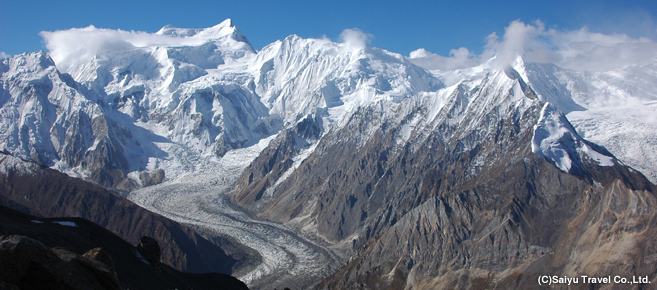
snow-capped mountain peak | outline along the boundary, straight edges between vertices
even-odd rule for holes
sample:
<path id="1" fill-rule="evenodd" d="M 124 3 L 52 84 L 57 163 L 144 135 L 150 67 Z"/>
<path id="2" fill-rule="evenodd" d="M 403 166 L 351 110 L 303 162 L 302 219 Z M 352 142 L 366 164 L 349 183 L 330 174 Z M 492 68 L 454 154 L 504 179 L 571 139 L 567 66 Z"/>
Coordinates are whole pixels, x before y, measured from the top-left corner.
<path id="1" fill-rule="evenodd" d="M 4 73 L 11 70 L 11 74 L 18 76 L 22 74 L 39 73 L 43 73 L 47 70 L 55 70 L 55 64 L 51 57 L 45 51 L 40 51 L 35 53 L 25 53 L 17 55 L 0 62 L 0 66 L 4 66 L 4 69 L 0 68 L 0 71 Z"/>
<path id="2" fill-rule="evenodd" d="M 399 233 L 412 239 L 391 248 L 390 254 L 418 239 L 405 234 L 419 229 L 420 219 L 406 213 L 430 214 L 439 229 L 428 229 L 425 233 L 451 236 L 468 224 L 475 236 L 463 231 L 444 253 L 450 253 L 471 241 L 481 241 L 478 256 L 524 227 L 518 223 L 544 219 L 539 215 L 520 218 L 525 207 L 553 208 L 547 204 L 563 187 L 544 186 L 554 184 L 578 190 L 597 185 L 607 188 L 622 173 L 642 182 L 640 174 L 628 169 L 605 150 L 580 136 L 590 130 L 601 136 L 598 124 L 577 127 L 560 110 L 560 106 L 603 94 L 610 100 L 633 100 L 632 92 L 653 90 L 650 79 L 624 87 L 628 69 L 587 78 L 555 67 L 541 67 L 518 57 L 501 65 L 494 57 L 473 67 L 442 71 L 427 71 L 400 54 L 365 45 L 368 39 L 356 30 L 344 34 L 342 43 L 325 39 L 308 39 L 293 35 L 255 51 L 230 19 L 212 27 L 197 29 L 166 26 L 156 33 L 117 31 L 92 27 L 44 34 L 54 58 L 43 52 L 15 56 L 0 61 L 0 150 L 95 182 L 111 189 L 129 191 L 149 186 L 132 194 L 133 199 L 164 204 L 171 213 L 189 209 L 196 222 L 216 214 L 214 202 L 227 197 L 264 218 L 297 228 L 344 249 L 344 257 L 362 255 L 370 244 L 392 227 L 403 226 L 394 238 L 378 241 L 399 241 Z M 278 262 L 282 255 L 261 252 L 265 261 L 246 276 L 251 281 L 293 272 Z M 505 258 L 533 248 L 533 244 L 518 244 L 499 257 Z M 435 269 L 436 256 L 418 257 L 426 261 L 407 265 Z M 299 268 L 295 270 L 324 278 L 327 268 Z M 318 260 L 304 253 L 291 259 L 314 265 Z M 656 104 L 653 97 L 642 99 L 649 111 Z M 458 215 L 466 217 L 454 227 L 450 219 Z M 435 246 L 447 240 L 436 236 Z M 603 86 L 611 90 L 583 90 Z M 490 220 L 480 225 L 477 216 Z M 69 40 L 90 44 L 81 46 Z"/>
<path id="3" fill-rule="evenodd" d="M 247 38 L 233 23 L 231 19 L 227 19 L 222 22 L 214 26 L 206 28 L 179 28 L 169 25 L 165 26 L 155 33 L 157 35 L 163 35 L 183 38 L 187 38 L 211 41 L 214 41 L 222 39 L 229 39 L 234 41 L 246 43 L 253 52 L 255 51 L 251 46 Z"/>
<path id="4" fill-rule="evenodd" d="M 116 151 L 128 156 L 126 171 L 152 170 L 160 167 L 180 173 L 193 172 L 195 165 L 182 165 L 189 156 L 222 156 L 231 150 L 255 144 L 260 140 L 295 125 L 310 115 L 321 119 L 322 132 L 337 130 L 348 123 L 354 114 L 367 108 L 388 115 L 402 114 L 395 110 L 423 109 L 410 104 L 428 104 L 433 112 L 430 120 L 412 125 L 418 128 L 425 126 L 439 116 L 453 123 L 463 120 L 479 120 L 468 124 L 466 131 L 475 130 L 484 113 L 496 106 L 505 111 L 530 106 L 537 102 L 527 64 L 519 56 L 504 69 L 495 69 L 492 59 L 472 68 L 449 71 L 428 71 L 416 65 L 402 55 L 366 45 L 366 38 L 356 30 L 343 36 L 343 42 L 334 42 L 327 39 L 307 39 L 294 35 L 273 43 L 256 52 L 239 29 L 228 19 L 210 28 L 178 28 L 167 25 L 154 34 L 89 28 L 43 34 L 47 41 L 60 58 L 53 58 L 56 65 L 63 55 L 74 56 L 74 52 L 65 46 L 67 37 L 80 35 L 120 44 L 116 51 L 110 46 L 86 52 L 93 56 L 85 62 L 83 57 L 76 60 L 77 65 L 68 66 L 59 79 L 73 87 L 69 90 L 84 99 L 90 116 L 103 116 L 104 122 L 122 129 L 110 133 L 87 133 L 100 138 L 121 136 L 121 142 L 110 143 Z M 84 144 L 79 142 L 78 160 L 90 150 L 95 150 L 93 138 L 86 138 Z M 40 70 L 37 65 L 15 64 L 14 69 L 27 69 L 24 74 L 32 74 Z M 44 164 L 59 164 L 63 152 L 51 153 Z M 437 113 L 447 104 L 454 105 L 454 111 L 444 115 Z M 56 70 L 43 52 L 37 59 Z M 27 150 L 17 138 L 12 150 Z M 43 135 L 46 145 L 55 137 Z M 4 62 L 18 62 L 21 58 L 12 58 Z M 42 133 L 51 130 L 46 127 L 37 129 Z M 19 156 L 30 156 L 30 152 L 22 152 Z M 407 141 L 410 134 L 402 134 Z M 63 148 L 55 141 L 56 148 Z M 68 167 L 80 166 L 79 162 Z"/>

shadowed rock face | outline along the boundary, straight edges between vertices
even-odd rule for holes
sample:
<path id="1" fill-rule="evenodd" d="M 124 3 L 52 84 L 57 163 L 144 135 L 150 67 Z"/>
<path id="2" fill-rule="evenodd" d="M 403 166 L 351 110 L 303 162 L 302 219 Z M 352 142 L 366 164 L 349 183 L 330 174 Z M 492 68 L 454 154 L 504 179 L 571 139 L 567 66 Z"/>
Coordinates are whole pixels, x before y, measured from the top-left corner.
<path id="1" fill-rule="evenodd" d="M 142 256 L 152 265 L 158 265 L 160 262 L 161 254 L 161 250 L 159 245 L 156 240 L 151 237 L 145 236 L 140 239 L 139 245 L 138 243 L 137 249 Z"/>
<path id="2" fill-rule="evenodd" d="M 0 236 L 0 285 L 1 289 L 180 289 L 248 289 L 242 282 L 230 276 L 216 273 L 199 274 L 183 273 L 163 264 L 148 263 L 138 253 L 138 249 L 107 230 L 81 218 L 67 218 L 47 219 L 31 216 L 0 206 L 0 224 L 5 230 L 6 235 Z M 151 239 L 146 244 L 158 243 Z"/>
<path id="3" fill-rule="evenodd" d="M 41 168 L 37 165 L 8 155 L 0 155 L 0 204 L 28 213 L 43 217 L 58 217 L 65 216 L 86 218 L 112 231 L 131 243 L 137 244 L 142 236 L 158 237 L 161 248 L 162 262 L 180 270 L 199 273 L 208 272 L 231 273 L 231 268 L 236 262 L 221 249 L 192 230 L 157 214 L 148 211 L 127 200 L 96 185 L 77 179 L 47 168 Z"/>
<path id="4" fill-rule="evenodd" d="M 112 265 L 108 265 L 92 258 L 78 255 L 64 250 L 51 250 L 36 240 L 23 236 L 5 236 L 0 241 L 0 269 L 2 269 L 2 280 L 21 289 L 39 289 L 45 287 L 49 289 L 120 289 L 115 272 L 108 270 Z"/>

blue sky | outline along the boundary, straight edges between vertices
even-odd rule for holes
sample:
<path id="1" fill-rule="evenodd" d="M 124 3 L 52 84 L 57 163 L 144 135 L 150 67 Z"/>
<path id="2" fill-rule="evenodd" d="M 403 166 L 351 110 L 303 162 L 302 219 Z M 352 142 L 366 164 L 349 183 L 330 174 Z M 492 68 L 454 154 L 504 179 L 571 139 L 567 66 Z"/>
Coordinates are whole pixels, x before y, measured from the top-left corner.
<path id="1" fill-rule="evenodd" d="M 256 49 L 292 34 L 316 38 L 324 36 L 337 41 L 343 29 L 357 28 L 371 36 L 370 45 L 407 55 L 414 50 L 420 48 L 443 55 L 448 55 L 451 49 L 465 47 L 477 54 L 482 52 L 488 35 L 494 32 L 501 36 L 511 21 L 518 20 L 529 23 L 539 19 L 549 28 L 560 30 L 576 30 L 586 26 L 592 31 L 609 34 L 622 33 L 635 38 L 644 37 L 657 41 L 657 4 L 653 1 L 572 1 L 552 0 L 532 1 L 368 1 L 348 0 L 320 1 L 247 1 L 165 1 L 64 1 L 56 0 L 40 1 L 28 0 L 18 1 L 0 0 L 0 52 L 11 54 L 45 49 L 44 43 L 38 33 L 42 31 L 52 31 L 92 25 L 102 28 L 155 32 L 164 25 L 170 24 L 179 27 L 207 27 L 215 25 L 229 17 L 244 32 Z"/>

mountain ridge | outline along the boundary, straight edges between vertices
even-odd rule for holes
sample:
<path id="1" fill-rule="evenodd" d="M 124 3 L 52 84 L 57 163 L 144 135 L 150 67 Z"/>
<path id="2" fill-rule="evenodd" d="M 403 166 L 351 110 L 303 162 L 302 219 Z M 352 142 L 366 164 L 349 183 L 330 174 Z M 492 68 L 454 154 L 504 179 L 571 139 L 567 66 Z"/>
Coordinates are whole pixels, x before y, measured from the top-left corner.
<path id="1" fill-rule="evenodd" d="M 182 271 L 195 272 L 217 272 L 229 274 L 236 261 L 225 253 L 222 249 L 192 230 L 155 213 L 150 212 L 123 198 L 100 187 L 84 181 L 75 179 L 49 168 L 42 168 L 36 164 L 24 161 L 10 155 L 0 154 L 0 187 L 2 191 L 0 198 L 0 204 L 30 214 L 43 217 L 80 217 L 88 219 L 120 236 L 128 242 L 137 244 L 137 239 L 144 235 L 153 236 L 160 240 L 162 247 L 162 261 L 172 267 Z M 211 259 L 204 255 L 210 254 L 214 257 Z"/>
<path id="2" fill-rule="evenodd" d="M 79 289 L 160 289 L 174 287 L 181 289 L 214 289 L 218 283 L 227 289 L 249 289 L 238 280 L 227 275 L 214 273 L 200 274 L 184 273 L 158 261 L 147 261 L 135 247 L 109 231 L 87 220 L 80 218 L 65 218 L 47 219 L 29 215 L 0 206 L 1 225 L 2 231 L 0 235 L 3 246 L 0 252 L 0 266 L 3 270 L 0 283 L 3 287 L 11 289 L 18 286 L 24 289 L 54 288 Z"/>
<path id="3" fill-rule="evenodd" d="M 642 174 L 613 157 L 616 152 L 588 141 L 588 132 L 600 132 L 615 123 L 607 123 L 595 113 L 602 111 L 622 121 L 619 131 L 602 132 L 600 140 L 612 140 L 628 126 L 609 105 L 641 106 L 637 117 L 650 110 L 651 90 L 642 83 L 652 77 L 649 65 L 590 76 L 543 64 L 526 64 L 520 56 L 501 70 L 494 58 L 475 67 L 450 71 L 428 71 L 402 55 L 354 42 L 335 43 L 327 39 L 306 39 L 293 35 L 255 51 L 229 19 L 209 29 L 162 28 L 161 33 L 137 39 L 131 34 L 118 31 L 120 50 L 100 51 L 87 61 L 60 73 L 45 53 L 21 55 L 1 62 L 1 111 L 14 113 L 0 124 L 0 134 L 16 141 L 0 143 L 0 149 L 120 191 L 132 191 L 130 197 L 191 224 L 201 224 L 223 206 L 224 196 L 258 218 L 274 222 L 311 238 L 295 240 L 313 253 L 303 257 L 288 247 L 275 248 L 272 253 L 259 252 L 269 264 L 245 276 L 258 286 L 276 276 L 282 281 L 297 281 L 299 287 L 315 286 L 312 280 L 335 269 L 334 265 L 295 268 L 295 275 L 311 268 L 315 276 L 291 277 L 277 260 L 283 255 L 301 260 L 342 261 L 348 265 L 317 287 L 391 287 L 395 288 L 467 285 L 508 286 L 532 282 L 525 278 L 546 261 L 555 261 L 556 244 L 543 239 L 547 233 L 569 240 L 598 239 L 609 232 L 587 233 L 580 222 L 581 236 L 563 234 L 565 227 L 548 225 L 544 234 L 535 231 L 553 216 L 548 209 L 558 208 L 560 225 L 583 219 L 599 226 L 596 209 L 610 216 L 623 216 L 623 223 L 641 224 L 654 214 L 644 204 L 651 204 L 655 188 Z M 624 194 L 643 201 L 639 215 L 625 216 L 611 205 L 600 206 L 591 201 L 591 194 L 613 200 Z M 415 247 L 402 258 L 388 251 L 385 244 Z M 623 143 L 651 148 L 652 143 L 639 140 L 656 132 L 650 130 Z M 644 68 L 649 74 L 624 87 L 621 82 Z M 575 268 L 584 256 L 578 256 L 560 264 Z M 473 250 L 486 258 L 467 263 Z M 163 202 L 147 196 L 151 189 L 170 193 L 156 192 Z M 508 280 L 493 282 L 482 278 L 487 274 Z M 636 270 L 635 274 L 652 269 L 635 263 Z M 148 188 L 149 180 L 163 181 L 159 186 Z M 621 234 L 629 240 L 633 233 L 624 228 Z M 26 72 L 20 62 L 36 64 Z M 612 256 L 602 264 L 621 263 Z M 604 91 L 605 84 L 613 84 L 617 90 Z M 432 241 L 415 244 L 410 237 Z M 413 252 L 428 254 L 408 260 Z M 175 212 L 183 203 L 188 212 Z M 505 259 L 516 251 L 521 258 Z M 640 250 L 638 245 L 630 245 L 628 251 Z M 520 266 L 519 275 L 508 272 Z M 199 192 L 185 192 L 184 185 Z M 578 244 L 592 253 L 598 250 Z M 41 58 L 47 69 L 38 68 Z M 467 264 L 477 269 L 467 273 Z M 620 208 L 638 209 L 624 204 Z"/>
<path id="4" fill-rule="evenodd" d="M 170 36 L 180 44 L 169 42 L 165 46 L 149 48 L 147 42 L 114 56 L 100 54 L 86 64 L 68 69 L 55 83 L 64 82 L 73 93 L 73 99 L 86 99 L 90 106 L 101 106 L 85 114 L 95 119 L 99 113 L 108 125 L 108 139 L 99 143 L 105 154 L 116 155 L 103 166 L 107 172 L 98 174 L 99 168 L 79 163 L 83 154 L 89 154 L 97 140 L 80 140 L 74 148 L 64 150 L 77 152 L 77 158 L 65 158 L 63 150 L 50 149 L 47 156 L 38 156 L 10 144 L 3 144 L 5 150 L 77 176 L 94 175 L 88 179 L 119 190 L 131 190 L 140 187 L 138 172 L 155 170 L 166 159 L 181 159 L 160 144 L 170 142 L 183 145 L 181 149 L 193 154 L 222 156 L 228 150 L 248 146 L 267 136 L 278 133 L 285 124 L 289 125 L 302 119 L 305 115 L 332 111 L 336 117 L 352 110 L 353 106 L 345 106 L 345 101 L 356 106 L 362 105 L 364 100 L 347 96 L 359 95 L 371 98 L 405 96 L 434 91 L 444 86 L 445 74 L 429 74 L 400 55 L 368 47 L 356 48 L 322 39 L 303 39 L 294 35 L 255 52 L 245 37 L 230 37 L 236 33 L 243 36 L 229 19 L 213 27 L 205 29 L 186 29 L 166 27 L 153 35 Z M 539 96 L 556 102 L 557 107 L 567 113 L 583 107 L 572 104 L 572 99 L 541 90 Z M 530 73 L 525 72 L 524 64 L 521 70 L 525 82 L 539 84 L 537 66 L 532 63 Z M 48 137 L 41 138 L 47 147 L 51 139 L 62 139 L 62 129 L 57 129 Z M 231 64 L 216 58 L 224 54 L 231 55 Z M 12 87 L 34 85 L 29 83 L 7 83 Z M 399 83 L 391 86 L 391 81 L 397 82 L 406 78 L 414 83 Z M 46 122 L 44 127 L 31 130 L 53 131 Z M 188 39 L 197 37 L 205 42 L 188 43 Z M 353 91 L 354 85 L 368 87 L 365 91 L 361 90 Z M 37 144 L 24 143 L 23 147 L 40 146 L 37 139 Z M 169 164 L 164 167 L 179 167 L 181 164 Z M 66 143 L 61 140 L 53 140 L 53 144 Z M 12 66 L 13 62 L 8 59 L 4 65 Z M 47 86 L 41 88 L 44 94 L 49 90 Z M 95 156 L 94 160 L 103 160 L 102 156 Z M 340 63 L 332 64 L 333 57 Z M 114 127 L 122 128 L 112 133 Z M 396 67 L 389 66 L 397 61 Z M 234 44 L 241 43 L 247 47 Z"/>

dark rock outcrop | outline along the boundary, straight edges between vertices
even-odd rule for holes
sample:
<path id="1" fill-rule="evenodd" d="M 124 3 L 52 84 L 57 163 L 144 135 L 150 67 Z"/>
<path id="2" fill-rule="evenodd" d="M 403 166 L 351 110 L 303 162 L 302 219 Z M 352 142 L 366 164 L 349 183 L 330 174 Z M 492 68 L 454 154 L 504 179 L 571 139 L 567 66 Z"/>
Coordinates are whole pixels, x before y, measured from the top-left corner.
<path id="1" fill-rule="evenodd" d="M 230 257 L 220 248 L 191 229 L 145 209 L 120 196 L 91 183 L 70 177 L 62 173 L 30 163 L 8 155 L 0 154 L 0 204 L 27 213 L 42 217 L 58 217 L 63 216 L 82 217 L 108 229 L 131 243 L 137 244 L 142 236 L 158 237 L 162 250 L 162 262 L 179 270 L 198 273 L 209 272 L 216 272 L 230 274 L 236 261 Z"/>
<path id="2" fill-rule="evenodd" d="M 14 285 L 22 289 L 109 289 L 121 289 L 115 272 L 107 271 L 107 266 L 96 260 L 74 254 L 68 251 L 57 249 L 53 251 L 37 241 L 24 236 L 3 236 L 0 242 L 0 268 L 2 272 L 0 277 L 5 283 Z"/>
<path id="3" fill-rule="evenodd" d="M 227 289 L 244 290 L 248 289 L 245 284 L 231 276 L 215 273 L 198 274 L 184 273 L 163 264 L 156 268 L 142 260 L 137 253 L 138 249 L 107 230 L 82 218 L 47 219 L 31 216 L 0 206 L 0 224 L 5 228 L 8 235 L 0 236 L 0 287 L 7 289 Z M 157 243 L 152 239 L 145 244 Z"/>
<path id="4" fill-rule="evenodd" d="M 160 262 L 161 254 L 161 250 L 159 245 L 156 240 L 151 237 L 145 236 L 141 238 L 139 243 L 137 247 L 138 252 L 152 265 L 157 266 Z"/>

